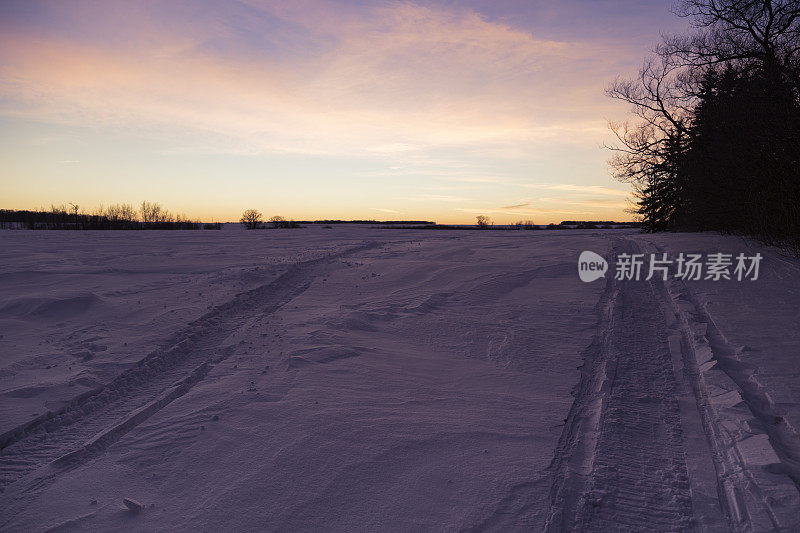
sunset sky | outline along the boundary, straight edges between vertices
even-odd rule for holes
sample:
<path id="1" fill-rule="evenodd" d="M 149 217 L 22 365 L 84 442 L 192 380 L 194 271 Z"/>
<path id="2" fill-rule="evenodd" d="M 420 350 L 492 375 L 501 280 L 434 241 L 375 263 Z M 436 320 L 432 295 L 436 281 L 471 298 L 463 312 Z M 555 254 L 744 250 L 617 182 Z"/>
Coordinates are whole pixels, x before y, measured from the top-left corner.
<path id="1" fill-rule="evenodd" d="M 202 220 L 237 220 L 246 207 L 295 219 L 424 219 L 447 223 L 472 223 L 476 214 L 486 214 L 499 224 L 529 218 L 540 224 L 569 219 L 627 220 L 628 187 L 609 178 L 602 142 L 609 140 L 606 121 L 626 119 L 628 108 L 605 97 L 602 90 L 617 76 L 632 76 L 662 32 L 681 31 L 686 23 L 671 14 L 672 1 L 534 0 L 481 2 L 196 0 L 68 1 L 2 0 L 0 12 L 0 208 L 30 209 L 73 201 L 89 212 L 102 203 L 157 201 L 174 211 Z"/>

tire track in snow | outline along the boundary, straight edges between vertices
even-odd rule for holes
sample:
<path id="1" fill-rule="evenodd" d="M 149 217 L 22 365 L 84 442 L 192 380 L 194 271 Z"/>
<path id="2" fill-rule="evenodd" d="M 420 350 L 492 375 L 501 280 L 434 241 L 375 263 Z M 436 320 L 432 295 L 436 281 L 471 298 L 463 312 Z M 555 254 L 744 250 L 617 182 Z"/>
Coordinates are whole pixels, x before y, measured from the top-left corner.
<path id="1" fill-rule="evenodd" d="M 575 398 L 553 461 L 554 483 L 551 492 L 551 506 L 546 525 L 547 531 L 684 530 L 692 527 L 691 493 L 684 453 L 680 412 L 675 396 L 676 380 L 666 336 L 665 323 L 657 297 L 649 283 L 638 281 L 614 281 L 612 265 L 600 303 L 600 326 L 595 340 L 585 353 L 583 372 L 575 393 Z M 628 251 L 634 243 L 617 241 L 613 252 Z"/>
<path id="2" fill-rule="evenodd" d="M 572 528 L 579 499 L 593 467 L 595 449 L 598 435 L 597 430 L 603 408 L 603 397 L 602 390 L 607 379 L 610 345 L 613 328 L 614 310 L 619 291 L 618 283 L 610 276 L 597 306 L 598 321 L 597 332 L 592 342 L 582 354 L 581 378 L 572 393 L 575 398 L 569 412 L 550 467 L 553 472 L 553 481 L 550 493 L 550 505 L 544 529 L 548 531 L 566 531 Z"/>
<path id="3" fill-rule="evenodd" d="M 613 362 L 601 424 L 593 470 L 578 509 L 576 521 L 580 529 L 592 531 L 607 531 L 613 529 L 674 531 L 690 528 L 692 509 L 688 474 L 684 455 L 681 417 L 676 398 L 676 380 L 665 333 L 664 320 L 649 284 L 631 281 L 623 282 L 616 310 L 615 333 L 610 344 Z"/>
<path id="4" fill-rule="evenodd" d="M 685 377 L 695 396 L 696 405 L 714 464 L 719 504 L 732 531 L 796 530 L 800 523 L 796 514 L 800 504 L 800 443 L 797 432 L 785 418 L 779 416 L 767 391 L 754 374 L 740 359 L 741 349 L 731 345 L 722 333 L 703 302 L 682 282 L 674 279 L 668 283 L 657 281 L 665 308 L 675 316 L 679 354 L 683 361 Z M 757 440 L 759 435 L 768 435 L 771 452 L 760 446 L 744 452 L 742 446 L 748 448 L 746 440 Z M 749 420 L 739 408 L 744 403 L 754 418 Z M 762 463 L 771 455 L 774 461 L 765 469 Z M 661 247 L 651 242 L 651 246 L 661 253 Z M 789 480 L 783 481 L 780 475 L 786 475 Z M 712 388 L 718 392 L 715 397 L 711 392 Z"/>
<path id="5" fill-rule="evenodd" d="M 238 330 L 252 327 L 257 321 L 274 312 L 306 290 L 315 277 L 323 273 L 334 259 L 377 247 L 383 243 L 368 243 L 327 256 L 293 265 L 274 281 L 239 295 L 190 324 L 175 337 L 184 339 L 165 350 L 158 350 L 148 355 L 94 394 L 77 398 L 58 414 L 16 433 L 11 441 L 0 452 L 0 491 L 43 466 L 48 468 L 24 490 L 31 491 L 45 484 L 59 472 L 76 466 L 97 455 L 147 418 L 187 392 L 209 372 L 213 365 L 232 355 L 238 345 L 227 342 Z"/>

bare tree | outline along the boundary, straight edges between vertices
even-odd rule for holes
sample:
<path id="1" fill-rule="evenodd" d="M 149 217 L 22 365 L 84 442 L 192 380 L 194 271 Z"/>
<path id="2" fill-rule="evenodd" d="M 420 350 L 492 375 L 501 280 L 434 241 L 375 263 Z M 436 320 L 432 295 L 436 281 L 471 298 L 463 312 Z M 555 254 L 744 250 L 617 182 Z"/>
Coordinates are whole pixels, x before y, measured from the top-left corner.
<path id="1" fill-rule="evenodd" d="M 136 221 L 136 212 L 134 208 L 131 204 L 118 204 L 117 206 L 120 219 L 126 221 L 132 222 Z"/>
<path id="2" fill-rule="evenodd" d="M 288 228 L 290 223 L 283 217 L 278 215 L 270 217 L 269 221 L 273 226 L 275 228 Z"/>
<path id="3" fill-rule="evenodd" d="M 162 208 L 157 212 L 156 221 L 162 223 L 171 223 L 175 221 L 174 216 L 166 209 Z"/>
<path id="4" fill-rule="evenodd" d="M 491 223 L 491 221 L 489 217 L 484 215 L 478 215 L 476 218 L 476 223 L 479 229 L 487 229 Z"/>
<path id="5" fill-rule="evenodd" d="M 77 230 L 79 227 L 78 216 L 79 210 L 79 206 L 78 204 L 74 204 L 70 202 L 71 210 L 73 214 L 74 218 L 75 229 Z"/>
<path id="6" fill-rule="evenodd" d="M 301 227 L 298 223 L 293 220 L 288 220 L 281 216 L 277 215 L 270 217 L 269 221 L 273 226 L 273 228 L 288 229 L 292 229 Z"/>
<path id="7" fill-rule="evenodd" d="M 609 148 L 618 152 L 611 162 L 613 174 L 621 180 L 637 183 L 644 181 L 654 172 L 659 172 L 665 147 L 674 148 L 684 140 L 701 90 L 700 83 L 708 65 L 733 64 L 745 68 L 761 67 L 765 71 L 792 81 L 800 92 L 800 4 L 795 0 L 682 0 L 677 15 L 692 18 L 697 30 L 691 34 L 667 37 L 656 50 L 656 55 L 645 62 L 636 80 L 616 80 L 607 91 L 608 96 L 632 104 L 632 112 L 641 120 L 632 127 L 627 123 L 614 123 L 610 125 L 622 146 Z"/>
<path id="8" fill-rule="evenodd" d="M 800 95 L 800 3 L 796 0 L 681 0 L 677 15 L 692 19 L 694 29 L 690 34 L 666 37 L 653 56 L 647 60 L 635 79 L 614 82 L 607 92 L 610 97 L 629 103 L 638 120 L 632 125 L 626 122 L 609 124 L 620 143 L 609 148 L 615 152 L 610 162 L 612 174 L 619 180 L 633 183 L 637 205 L 635 210 L 642 218 L 646 229 L 654 231 L 678 227 L 690 220 L 688 228 L 702 229 L 702 223 L 708 219 L 708 194 L 703 198 L 697 194 L 698 161 L 709 160 L 697 151 L 697 138 L 701 131 L 697 114 L 701 102 L 713 99 L 716 91 L 712 81 L 722 79 L 717 74 L 730 70 L 743 79 L 762 79 L 764 87 L 777 88 L 762 91 L 762 96 L 784 106 L 786 116 L 792 115 L 792 110 Z M 762 113 L 759 118 L 762 131 L 751 130 L 751 140 L 775 135 L 775 141 L 790 147 L 794 141 L 791 131 L 774 118 L 781 113 Z M 758 192 L 770 178 L 765 177 L 732 185 L 730 181 L 710 189 L 715 194 L 725 194 L 738 200 L 769 196 L 763 193 L 745 195 L 740 192 L 758 182 Z M 789 203 L 791 187 L 780 186 L 786 192 L 747 209 L 767 212 L 766 206 Z M 760 157 L 765 157 L 769 165 L 780 167 L 777 158 L 766 149 Z M 791 218 L 787 208 L 780 214 L 773 214 L 765 219 Z M 719 220 L 725 219 L 728 208 L 720 204 L 717 210 Z M 785 98 L 777 87 L 789 87 L 793 97 Z M 744 152 L 752 151 L 746 145 L 748 132 L 742 132 Z M 791 152 L 792 148 L 782 148 L 784 154 Z M 728 227 L 748 232 L 753 230 Z M 738 219 L 753 218 L 747 215 Z"/>
<path id="9" fill-rule="evenodd" d="M 255 209 L 249 209 L 244 211 L 240 221 L 247 229 L 257 229 L 260 225 L 263 217 L 262 213 Z"/>
<path id="10" fill-rule="evenodd" d="M 136 220 L 136 212 L 132 205 L 128 204 L 113 204 L 107 207 L 104 214 L 112 223 L 123 222 L 132 222 Z"/>
<path id="11" fill-rule="evenodd" d="M 142 220 L 145 224 L 164 223 L 174 222 L 174 218 L 171 213 L 157 202 L 151 203 L 144 200 L 140 206 L 140 211 L 142 218 Z"/>
<path id="12" fill-rule="evenodd" d="M 800 88 L 800 45 L 800 4 L 795 0 L 682 0 L 677 11 L 678 16 L 691 18 L 697 31 L 689 35 L 667 38 L 658 51 L 659 55 L 675 57 L 691 68 L 700 68 L 721 64 L 732 65 L 745 69 L 759 68 L 770 77 L 792 82 L 796 89 Z"/>
<path id="13" fill-rule="evenodd" d="M 140 210 L 142 222 L 146 224 L 150 223 L 154 221 L 155 214 L 158 208 L 156 206 L 159 204 L 152 204 L 146 201 L 143 201 L 140 206 Z"/>
<path id="14" fill-rule="evenodd" d="M 520 220 L 515 223 L 516 228 L 520 230 L 524 229 L 526 230 L 530 230 L 534 229 L 535 225 L 533 220 L 527 219 L 529 220 Z"/>

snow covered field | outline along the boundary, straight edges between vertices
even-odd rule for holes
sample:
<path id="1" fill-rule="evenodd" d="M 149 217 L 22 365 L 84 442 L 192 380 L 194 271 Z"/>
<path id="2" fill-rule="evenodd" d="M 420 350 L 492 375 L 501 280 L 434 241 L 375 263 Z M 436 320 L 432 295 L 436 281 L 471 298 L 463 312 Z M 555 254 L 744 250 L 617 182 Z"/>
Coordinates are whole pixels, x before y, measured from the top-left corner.
<path id="1" fill-rule="evenodd" d="M 734 238 L 707 234 L 642 235 L 629 230 L 524 231 L 418 231 L 335 225 L 283 231 L 51 232 L 1 231 L 0 245 L 0 529 L 7 530 L 529 530 L 690 529 L 759 531 L 800 528 L 800 365 L 800 261 Z M 615 281 L 612 267 L 606 279 L 584 284 L 577 276 L 577 255 L 589 249 L 611 259 L 619 253 L 760 252 L 764 257 L 757 281 Z M 122 498 L 139 501 L 145 509 L 130 511 Z"/>

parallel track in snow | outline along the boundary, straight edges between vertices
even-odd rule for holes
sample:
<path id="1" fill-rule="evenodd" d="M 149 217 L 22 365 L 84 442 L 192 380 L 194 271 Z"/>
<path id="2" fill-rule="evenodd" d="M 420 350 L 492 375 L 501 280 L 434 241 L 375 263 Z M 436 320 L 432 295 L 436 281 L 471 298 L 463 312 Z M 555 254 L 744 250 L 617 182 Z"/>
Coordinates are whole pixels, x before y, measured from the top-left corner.
<path id="1" fill-rule="evenodd" d="M 26 481 L 25 491 L 29 491 L 47 483 L 60 472 L 74 467 L 99 454 L 133 428 L 188 391 L 207 374 L 214 365 L 234 353 L 236 346 L 228 341 L 239 329 L 251 327 L 305 291 L 315 278 L 326 271 L 334 260 L 355 253 L 377 247 L 380 243 L 369 243 L 318 259 L 295 264 L 272 282 L 239 295 L 193 322 L 174 337 L 181 340 L 168 349 L 154 351 L 95 393 L 75 400 L 59 413 L 32 426 L 21 428 L 0 452 L 0 493 L 10 485 L 43 467 L 48 467 Z"/>
<path id="2" fill-rule="evenodd" d="M 676 319 L 673 330 L 687 385 L 693 392 L 697 411 L 708 446 L 708 452 L 715 468 L 719 507 L 731 531 L 796 531 L 800 525 L 800 441 L 796 430 L 778 412 L 767 390 L 740 360 L 740 349 L 729 343 L 704 305 L 684 282 L 674 281 L 670 284 L 657 281 L 654 288 L 660 294 L 666 313 L 673 313 Z M 757 440 L 767 436 L 770 445 L 760 450 L 751 448 L 747 440 Z M 764 462 L 767 457 L 774 462 L 764 469 Z M 662 248 L 650 243 L 661 253 Z"/>
<path id="3" fill-rule="evenodd" d="M 676 379 L 663 326 L 664 322 L 649 284 L 633 281 L 625 283 L 617 300 L 614 335 L 610 344 L 611 365 L 592 472 L 576 512 L 576 522 L 583 531 L 608 531 L 612 529 L 672 531 L 689 529 L 692 516 L 692 509 L 687 468 L 684 455 L 680 410 L 676 400 Z"/>
<path id="4" fill-rule="evenodd" d="M 582 375 L 574 393 L 575 398 L 550 468 L 553 476 L 546 531 L 676 531 L 680 530 L 781 531 L 797 530 L 797 495 L 793 489 L 799 477 L 797 435 L 785 420 L 777 416 L 765 391 L 749 373 L 737 373 L 733 352 L 709 315 L 686 288 L 682 297 L 690 312 L 681 309 L 663 281 L 617 281 L 612 266 L 599 305 L 598 334 L 585 352 Z M 755 438 L 751 434 L 739 435 L 717 413 L 702 372 L 718 363 L 730 379 L 730 398 L 741 399 L 764 429 L 781 464 L 772 464 L 773 478 L 759 467 L 761 457 L 755 458 L 755 467 L 742 457 L 737 439 Z M 613 252 L 642 253 L 637 244 L 628 239 L 616 240 Z M 696 352 L 696 345 L 707 336 L 711 345 L 701 360 Z M 780 479 L 781 468 L 788 479 Z"/>
<path id="5" fill-rule="evenodd" d="M 581 379 L 574 393 L 576 398 L 570 412 L 552 465 L 554 480 L 546 529 L 552 531 L 664 530 L 669 532 L 691 528 L 692 509 L 690 488 L 682 441 L 680 410 L 675 398 L 676 380 L 657 297 L 647 282 L 613 280 L 613 269 L 608 275 L 607 286 L 600 303 L 600 321 L 598 335 L 584 355 L 584 365 Z M 621 246 L 630 247 L 632 243 L 618 243 L 615 252 Z"/>

